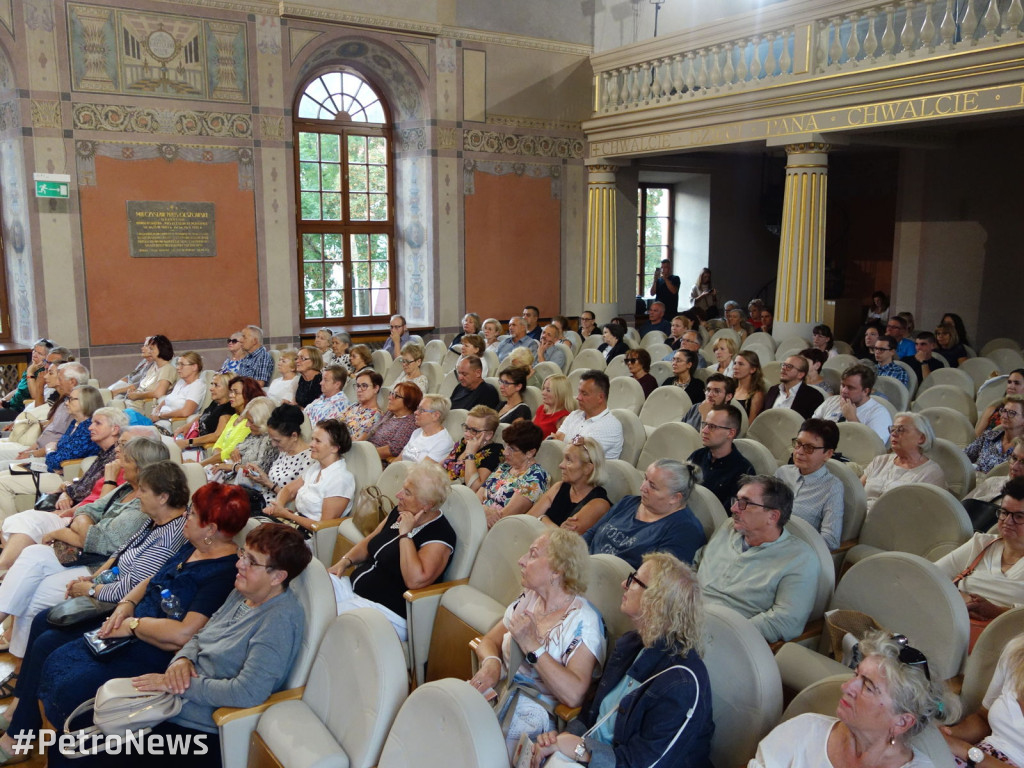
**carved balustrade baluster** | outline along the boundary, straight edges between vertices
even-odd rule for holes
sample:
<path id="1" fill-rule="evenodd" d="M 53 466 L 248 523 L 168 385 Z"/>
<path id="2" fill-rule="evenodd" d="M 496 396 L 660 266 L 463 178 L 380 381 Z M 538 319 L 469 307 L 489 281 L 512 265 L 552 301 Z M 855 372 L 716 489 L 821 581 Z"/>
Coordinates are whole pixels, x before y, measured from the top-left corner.
<path id="1" fill-rule="evenodd" d="M 896 39 L 894 28 L 895 21 L 894 18 L 894 8 L 890 5 L 885 6 L 886 20 L 886 27 L 881 39 L 883 51 L 888 57 L 893 58 Z"/>
<path id="2" fill-rule="evenodd" d="M 731 88 L 735 81 L 735 68 L 733 63 L 734 49 L 734 44 L 730 42 L 725 45 L 725 64 L 722 72 L 724 84 L 727 88 Z"/>
<path id="3" fill-rule="evenodd" d="M 920 37 L 922 44 L 929 52 L 934 51 L 936 40 L 936 34 L 937 30 L 933 20 L 932 8 L 933 4 L 933 0 L 926 0 L 925 5 L 925 17 L 920 32 Z"/>
<path id="4" fill-rule="evenodd" d="M 917 34 L 913 24 L 911 0 L 905 0 L 904 4 L 905 16 L 905 20 L 903 28 L 901 32 L 900 39 L 904 52 L 909 55 L 913 55 L 917 38 Z"/>
<path id="5" fill-rule="evenodd" d="M 711 65 L 709 74 L 709 78 L 711 86 L 717 88 L 721 86 L 723 82 L 723 78 L 722 69 L 720 63 L 720 46 L 713 46 L 709 54 Z"/>
<path id="6" fill-rule="evenodd" d="M 876 31 L 877 17 L 877 13 L 875 9 L 870 9 L 866 14 L 868 25 L 862 48 L 866 59 L 874 59 L 876 53 L 878 49 L 879 43 Z"/>
<path id="7" fill-rule="evenodd" d="M 966 0 L 966 7 L 960 25 L 962 39 L 971 45 L 976 44 L 976 35 L 979 25 L 976 13 L 974 7 L 974 0 Z"/>
<path id="8" fill-rule="evenodd" d="M 944 46 L 951 48 L 954 46 L 954 41 L 956 34 L 956 21 L 953 4 L 953 0 L 946 0 L 946 7 L 944 16 L 939 28 Z"/>
<path id="9" fill-rule="evenodd" d="M 631 107 L 636 107 L 639 97 L 641 88 L 640 85 L 640 75 L 639 68 L 636 64 L 629 67 L 631 81 L 629 95 L 629 102 Z"/>
<path id="10" fill-rule="evenodd" d="M 756 36 L 752 39 L 753 46 L 750 70 L 750 79 L 754 81 L 759 79 L 762 73 L 760 54 L 760 37 Z"/>
<path id="11" fill-rule="evenodd" d="M 830 21 L 832 29 L 832 39 L 829 51 L 830 65 L 835 66 L 840 65 L 843 52 L 840 39 L 841 19 L 838 17 L 833 17 Z"/>
<path id="12" fill-rule="evenodd" d="M 736 79 L 738 84 L 743 85 L 749 80 L 749 70 L 746 58 L 749 41 L 743 40 L 738 48 L 738 57 L 736 69 Z"/>
<path id="13" fill-rule="evenodd" d="M 782 50 L 779 61 L 779 67 L 781 75 L 788 75 L 792 73 L 792 58 L 789 51 L 790 35 L 788 32 L 781 36 L 782 44 Z"/>
<path id="14" fill-rule="evenodd" d="M 700 65 L 696 75 L 697 83 L 697 87 L 705 91 L 709 88 L 708 71 L 706 64 L 707 50 L 702 48 L 698 53 L 699 63 Z"/>
<path id="15" fill-rule="evenodd" d="M 649 101 L 651 90 L 651 83 L 650 70 L 648 66 L 641 66 L 638 70 L 638 75 L 640 79 L 639 98 L 641 102 L 646 103 Z"/>
<path id="16" fill-rule="evenodd" d="M 687 66 L 686 77 L 686 84 L 688 92 L 691 96 L 694 94 L 696 87 L 696 79 L 695 56 L 694 52 L 688 52 L 686 55 Z"/>
<path id="17" fill-rule="evenodd" d="M 990 0 L 988 8 L 982 20 L 986 31 L 986 38 L 993 40 L 999 31 L 1001 24 L 1001 15 L 998 7 L 997 0 Z"/>
<path id="18" fill-rule="evenodd" d="M 677 98 L 682 95 L 684 83 L 682 71 L 683 67 L 683 57 L 679 54 L 675 54 L 672 58 L 672 84 Z"/>
<path id="19" fill-rule="evenodd" d="M 855 64 L 859 58 L 861 50 L 861 46 L 858 32 L 860 23 L 864 15 L 859 13 L 847 16 L 847 22 L 850 28 L 850 35 L 845 48 L 847 64 Z"/>
<path id="20" fill-rule="evenodd" d="M 1012 0 L 1006 12 L 1004 19 L 1005 27 L 1008 32 L 1016 33 L 1017 38 L 1020 36 L 1020 25 L 1024 18 L 1024 7 L 1021 0 Z"/>

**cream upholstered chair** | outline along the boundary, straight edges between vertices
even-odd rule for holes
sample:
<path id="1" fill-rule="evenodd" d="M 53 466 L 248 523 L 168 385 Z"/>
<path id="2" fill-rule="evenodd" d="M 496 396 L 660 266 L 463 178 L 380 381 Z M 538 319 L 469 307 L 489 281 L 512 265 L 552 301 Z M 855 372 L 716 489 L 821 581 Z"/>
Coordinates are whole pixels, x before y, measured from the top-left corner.
<path id="1" fill-rule="evenodd" d="M 773 476 L 779 464 L 775 457 L 769 449 L 758 441 L 747 438 L 737 438 L 732 445 L 753 465 L 757 474 Z"/>
<path id="2" fill-rule="evenodd" d="M 971 375 L 958 368 L 941 368 L 931 372 L 920 385 L 918 392 L 918 396 L 934 386 L 943 385 L 955 386 L 961 389 L 972 399 L 976 396 L 977 387 Z"/>
<path id="3" fill-rule="evenodd" d="M 717 497 L 713 492 L 701 485 L 695 484 L 687 501 L 687 505 L 701 523 L 705 536 L 708 541 L 718 527 L 728 522 L 728 514 Z"/>
<path id="4" fill-rule="evenodd" d="M 753 343 L 753 344 L 745 342 L 742 349 L 757 354 L 759 361 L 762 366 L 770 362 L 775 362 L 775 354 L 773 349 L 763 344 Z"/>
<path id="5" fill-rule="evenodd" d="M 378 764 L 379 768 L 508 768 L 509 757 L 498 721 L 490 704 L 466 680 L 444 679 L 428 683 L 415 689 L 402 706 L 387 738 Z"/>
<path id="6" fill-rule="evenodd" d="M 910 399 L 910 393 L 907 387 L 899 380 L 890 376 L 877 376 L 875 384 L 872 393 L 884 399 L 889 403 L 893 405 L 896 411 L 905 411 L 909 407 Z"/>
<path id="7" fill-rule="evenodd" d="M 371 364 L 374 369 L 384 377 L 394 361 L 392 355 L 382 349 L 373 350 Z"/>
<path id="8" fill-rule="evenodd" d="M 991 351 L 1005 348 L 1021 352 L 1021 346 L 1019 342 L 1014 339 L 1006 337 L 998 337 L 989 341 L 980 349 L 980 356 L 988 356 Z"/>
<path id="9" fill-rule="evenodd" d="M 1024 357 L 1019 350 L 1007 348 L 992 349 L 987 353 L 987 357 L 994 361 L 1002 373 L 1008 373 L 1013 370 L 1024 367 Z"/>
<path id="10" fill-rule="evenodd" d="M 623 377 L 632 377 L 625 363 L 625 355 L 621 355 L 609 361 L 604 371 L 609 378 L 612 379 Z"/>
<path id="11" fill-rule="evenodd" d="M 681 422 L 683 417 L 692 405 L 689 397 L 681 387 L 669 385 L 657 387 L 644 402 L 639 414 L 640 420 L 648 434 L 648 440 L 657 427 L 672 422 Z"/>
<path id="12" fill-rule="evenodd" d="M 838 575 L 847 551 L 856 544 L 866 515 L 866 494 L 859 478 L 847 464 L 831 458 L 826 465 L 830 473 L 842 482 L 843 488 L 844 511 L 840 547 L 833 554 L 836 571 Z"/>
<path id="13" fill-rule="evenodd" d="M 539 449 L 536 455 L 536 460 L 544 469 L 548 473 L 549 479 L 549 486 L 561 480 L 561 470 L 559 467 L 564 455 L 567 445 L 563 441 L 551 439 L 542 441 Z"/>
<path id="14" fill-rule="evenodd" d="M 446 589 L 440 599 L 432 629 L 428 631 L 430 639 L 426 676 L 427 681 L 450 676 L 469 679 L 471 667 L 467 645 L 472 639 L 489 631 L 503 615 L 507 606 L 522 591 L 518 561 L 537 537 L 546 530 L 540 519 L 527 515 L 516 515 L 502 519 L 485 535 L 467 582 Z M 410 635 L 424 631 L 418 624 L 410 627 Z"/>
<path id="15" fill-rule="evenodd" d="M 386 497 L 395 503 L 397 493 L 404 482 L 406 474 L 413 463 L 402 461 L 391 463 L 378 477 L 374 483 Z M 341 519 L 335 527 L 336 531 L 330 564 L 336 561 L 353 546 L 364 538 L 363 534 L 358 530 L 350 515 Z"/>
<path id="16" fill-rule="evenodd" d="M 721 338 L 730 338 L 733 342 L 736 348 L 739 349 L 741 345 L 741 340 L 739 334 L 734 330 L 727 328 L 722 328 L 716 331 L 715 331 L 708 343 L 710 347 Z M 713 355 L 712 357 L 706 357 L 709 361 L 713 359 Z"/>
<path id="17" fill-rule="evenodd" d="M 877 394 L 872 394 L 871 399 L 879 404 L 889 413 L 890 419 L 894 419 L 898 411 L 897 407 L 887 399 Z"/>
<path id="18" fill-rule="evenodd" d="M 663 331 L 653 330 L 643 336 L 640 341 L 640 347 L 646 349 L 655 344 L 660 344 L 665 343 L 666 335 Z"/>
<path id="19" fill-rule="evenodd" d="M 623 438 L 623 443 L 619 457 L 629 463 L 636 465 L 646 442 L 646 432 L 637 415 L 632 410 L 622 409 L 611 409 L 612 415 L 617 418 L 622 426 Z"/>
<path id="20" fill-rule="evenodd" d="M 667 344 L 661 343 L 663 344 L 656 344 L 645 347 L 651 356 L 652 361 L 661 360 L 673 353 L 674 350 Z"/>
<path id="21" fill-rule="evenodd" d="M 747 433 L 747 439 L 756 441 L 768 449 L 775 459 L 778 467 L 788 462 L 793 450 L 791 441 L 797 436 L 800 426 L 803 422 L 803 417 L 797 412 L 788 408 L 775 408 L 762 411 L 750 426 Z"/>
<path id="22" fill-rule="evenodd" d="M 762 374 L 766 387 L 777 386 L 780 382 L 782 360 L 771 360 L 769 361 L 762 361 Z"/>
<path id="23" fill-rule="evenodd" d="M 986 626 L 979 636 L 966 661 L 960 694 L 965 714 L 976 712 L 981 705 L 1001 654 L 1008 642 L 1024 633 L 1024 607 L 1016 607 L 1000 615 Z"/>
<path id="24" fill-rule="evenodd" d="M 643 389 L 637 380 L 629 376 L 622 376 L 611 379 L 608 401 L 608 408 L 615 410 L 620 409 L 627 410 L 638 416 L 644 404 L 645 399 Z"/>
<path id="25" fill-rule="evenodd" d="M 916 555 L 903 552 L 883 552 L 855 564 L 837 584 L 828 609 L 848 609 L 866 613 L 887 631 L 902 633 L 927 656 L 933 679 L 946 680 L 959 674 L 966 658 L 970 624 L 965 603 L 950 580 L 930 562 Z M 792 642 L 787 643 L 777 652 L 775 659 L 787 690 L 800 691 L 823 677 L 845 671 L 844 667 L 830 657 L 831 649 L 827 633 L 822 633 L 817 652 Z"/>
<path id="26" fill-rule="evenodd" d="M 195 492 L 209 481 L 204 468 L 200 463 L 188 463 L 180 465 L 186 477 L 188 485 L 190 498 Z"/>
<path id="27" fill-rule="evenodd" d="M 447 375 L 449 372 L 453 372 L 461 355 L 457 352 L 449 349 L 439 363 L 443 372 Z"/>
<path id="28" fill-rule="evenodd" d="M 988 380 L 999 373 L 999 367 L 991 358 L 983 357 L 971 357 L 959 366 L 959 370 L 963 371 L 969 375 L 974 380 L 976 391 Z"/>
<path id="29" fill-rule="evenodd" d="M 787 707 L 782 716 L 782 722 L 802 714 L 813 713 L 834 717 L 842 694 L 841 686 L 853 676 L 853 671 L 847 670 L 846 672 L 829 676 L 815 682 L 797 694 Z M 919 752 L 926 754 L 934 765 L 953 766 L 953 756 L 941 733 L 935 725 L 931 724 L 912 739 L 911 744 Z"/>
<path id="30" fill-rule="evenodd" d="M 861 529 L 859 541 L 847 554 L 846 563 L 852 564 L 880 551 L 896 551 L 913 553 L 934 562 L 967 541 L 973 533 L 973 526 L 964 508 L 950 492 L 927 483 L 913 483 L 894 487 L 882 494 L 874 503 Z"/>
<path id="31" fill-rule="evenodd" d="M 859 469 L 865 467 L 877 456 L 884 454 L 886 450 L 885 444 L 873 429 L 864 424 L 853 422 L 842 422 L 838 424 L 840 435 L 838 450 L 845 458 L 858 465 Z"/>
<path id="32" fill-rule="evenodd" d="M 442 594 L 454 584 L 463 583 L 469 576 L 474 566 L 487 531 L 486 518 L 482 505 L 474 492 L 464 486 L 453 486 L 448 499 L 442 507 L 443 512 L 455 531 L 457 544 L 446 568 L 436 584 L 418 590 L 410 590 L 405 593 L 408 636 L 407 649 L 409 665 L 419 683 L 424 679 L 427 654 L 429 650 L 433 625 Z"/>
<path id="33" fill-rule="evenodd" d="M 773 357 L 778 347 L 776 341 L 772 335 L 763 331 L 757 331 L 747 336 L 740 349 L 746 349 L 752 346 L 756 345 L 768 347 L 772 350 Z"/>
<path id="34" fill-rule="evenodd" d="M 576 355 L 569 371 L 594 369 L 604 371 L 607 366 L 607 362 L 601 352 L 596 349 L 590 349 L 584 348 Z"/>
<path id="35" fill-rule="evenodd" d="M 643 471 L 654 461 L 661 458 L 669 458 L 681 461 L 685 461 L 696 450 L 702 447 L 701 437 L 697 431 L 689 425 L 678 421 L 664 422 L 650 433 L 636 462 L 637 468 Z"/>
<path id="36" fill-rule="evenodd" d="M 974 399 L 965 392 L 962 388 L 947 384 L 939 384 L 920 391 L 912 403 L 911 410 L 915 412 L 919 412 L 927 408 L 938 406 L 945 406 L 961 412 L 972 423 L 977 422 L 977 409 Z"/>
<path id="37" fill-rule="evenodd" d="M 811 345 L 809 340 L 799 337 L 789 337 L 778 342 L 775 348 L 776 360 L 782 360 L 786 357 L 798 353 L 804 349 L 809 348 Z"/>
<path id="38" fill-rule="evenodd" d="M 660 383 L 664 381 L 672 375 L 671 363 L 669 361 L 662 359 L 652 361 L 650 371 L 651 375 Z"/>
<path id="39" fill-rule="evenodd" d="M 284 768 L 331 765 L 370 768 L 376 764 L 393 721 L 408 693 L 408 677 L 404 667 L 404 653 L 393 627 L 383 614 L 371 608 L 361 608 L 341 614 L 329 627 L 316 654 L 307 684 L 300 699 L 280 701 L 270 706 L 259 719 L 250 748 L 250 764 L 263 764 L 263 760 L 272 760 Z"/>
<path id="40" fill-rule="evenodd" d="M 1006 386 L 1008 375 L 1004 374 L 989 380 L 979 387 L 978 393 L 975 400 L 976 408 L 979 413 L 983 412 L 986 408 L 1000 401 L 1006 395 Z"/>
<path id="41" fill-rule="evenodd" d="M 703 658 L 709 673 L 715 723 L 715 730 L 711 746 L 711 762 L 717 766 L 741 766 L 754 756 L 757 745 L 778 721 L 782 711 L 782 689 L 780 676 L 767 643 L 751 622 L 736 611 L 720 605 L 705 604 L 706 615 Z"/>
<path id="42" fill-rule="evenodd" d="M 609 501 L 613 505 L 626 496 L 639 495 L 644 476 L 636 467 L 620 459 L 605 461 L 604 470 L 604 476 L 601 483 L 608 495 Z"/>
<path id="43" fill-rule="evenodd" d="M 861 361 L 852 354 L 837 354 L 836 356 L 828 358 L 823 365 L 823 369 L 829 369 L 837 371 L 841 374 L 851 366 Z"/>
<path id="44" fill-rule="evenodd" d="M 437 393 L 444 379 L 444 374 L 438 362 L 424 361 L 421 366 L 421 370 L 428 380 L 427 387 L 427 391 L 423 394 L 432 393 Z"/>
<path id="45" fill-rule="evenodd" d="M 457 443 L 461 440 L 464 435 L 463 425 L 468 415 L 468 410 L 459 408 L 449 409 L 448 417 L 445 422 L 445 427 L 453 441 Z"/>
<path id="46" fill-rule="evenodd" d="M 570 329 L 564 329 L 563 334 L 564 338 L 570 342 L 574 352 L 578 351 L 582 344 L 583 340 L 579 333 L 577 331 Z"/>
<path id="47" fill-rule="evenodd" d="M 214 713 L 214 722 L 219 730 L 223 768 L 245 768 L 250 738 L 262 713 L 277 699 L 288 696 L 287 691 L 305 685 L 324 634 L 337 615 L 337 605 L 332 584 L 324 566 L 315 557 L 299 576 L 291 581 L 289 588 L 302 605 L 305 619 L 300 650 L 282 691 L 256 707 L 241 709 L 228 707 L 217 709 Z"/>
<path id="48" fill-rule="evenodd" d="M 974 425 L 961 411 L 943 406 L 934 406 L 922 409 L 920 413 L 928 419 L 937 437 L 943 438 L 950 441 L 962 449 L 975 439 Z"/>
<path id="49" fill-rule="evenodd" d="M 442 341 L 438 339 L 433 339 L 426 343 L 424 350 L 424 361 L 441 364 L 445 357 L 448 351 L 447 345 Z"/>
<path id="50" fill-rule="evenodd" d="M 577 356 L 580 350 L 581 351 L 589 349 L 595 349 L 603 343 L 602 333 L 594 333 L 583 340 L 579 351 L 577 351 Z"/>
<path id="51" fill-rule="evenodd" d="M 534 374 L 543 382 L 548 376 L 562 374 L 563 370 L 559 366 L 552 362 L 545 361 L 537 363 L 534 367 Z M 567 357 L 567 361 L 572 360 L 571 355 Z M 572 363 L 567 363 L 567 369 Z"/>
<path id="52" fill-rule="evenodd" d="M 929 453 L 929 457 L 941 467 L 949 490 L 957 499 L 961 499 L 975 488 L 977 474 L 973 466 L 961 447 L 948 440 L 937 436 Z"/>
<path id="53" fill-rule="evenodd" d="M 802 540 L 812 548 L 818 560 L 818 576 L 814 602 L 803 636 L 816 637 L 822 632 L 824 612 L 832 598 L 836 581 L 836 576 L 832 556 L 820 533 L 804 520 L 792 515 L 786 526 L 786 530 L 793 536 Z"/>

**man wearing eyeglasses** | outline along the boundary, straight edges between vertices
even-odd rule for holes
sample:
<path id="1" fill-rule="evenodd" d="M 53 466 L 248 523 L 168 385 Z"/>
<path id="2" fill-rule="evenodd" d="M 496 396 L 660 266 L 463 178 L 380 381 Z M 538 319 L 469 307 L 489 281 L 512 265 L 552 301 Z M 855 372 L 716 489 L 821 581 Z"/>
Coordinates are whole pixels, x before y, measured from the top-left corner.
<path id="1" fill-rule="evenodd" d="M 383 344 L 382 349 L 387 352 L 394 358 L 398 357 L 402 348 L 410 341 L 411 336 L 407 329 L 406 321 L 404 317 L 396 314 L 391 317 L 389 323 L 389 337 Z"/>
<path id="2" fill-rule="evenodd" d="M 902 366 L 895 362 L 898 343 L 894 337 L 887 335 L 879 337 L 872 348 L 877 366 L 876 371 L 876 376 L 887 376 L 898 380 L 909 390 L 910 386 L 908 373 Z"/>
<path id="3" fill-rule="evenodd" d="M 775 477 L 782 480 L 794 492 L 793 514 L 807 522 L 821 534 L 830 550 L 836 550 L 840 544 L 844 512 L 844 492 L 842 482 L 828 471 L 826 463 L 833 455 L 839 440 L 838 426 L 833 422 L 820 419 L 807 419 L 801 426 L 798 435 L 792 442 L 793 447 L 792 464 L 785 465 L 776 470 Z"/>
<path id="4" fill-rule="evenodd" d="M 894 315 L 887 322 L 885 329 L 886 334 L 893 337 L 897 342 L 897 357 L 902 358 L 909 356 L 913 356 L 915 352 L 915 347 L 914 342 L 906 337 L 908 329 L 908 325 L 905 318 Z"/>
<path id="5" fill-rule="evenodd" d="M 1003 489 L 1007 482 L 1007 476 L 999 475 L 980 480 L 972 491 L 963 498 L 962 502 L 977 531 L 988 531 L 996 522 L 996 512 L 995 505 L 1003 494 Z M 1024 436 L 1013 441 L 1013 450 L 1008 460 L 1009 480 L 1024 476 Z"/>
<path id="6" fill-rule="evenodd" d="M 803 385 L 810 365 L 806 359 L 796 355 L 788 357 L 781 365 L 779 376 L 780 383 L 770 388 L 765 398 L 764 409 L 787 408 L 797 412 L 806 419 L 810 417 L 814 411 L 824 400 L 822 393 L 813 387 Z"/>
<path id="7" fill-rule="evenodd" d="M 693 404 L 681 420 L 700 432 L 701 424 L 709 412 L 715 407 L 728 404 L 733 398 L 736 390 L 736 380 L 722 374 L 717 373 L 709 375 L 704 384 L 704 399 L 699 400 L 693 400 Z"/>
<path id="8" fill-rule="evenodd" d="M 697 330 L 687 330 L 682 334 L 680 342 L 680 347 L 691 351 L 695 353 L 697 357 L 697 362 L 694 370 L 700 368 L 707 367 L 707 362 L 702 355 L 701 348 L 700 335 Z M 671 360 L 669 356 L 666 360 Z"/>
<path id="9" fill-rule="evenodd" d="M 701 468 L 703 476 L 702 485 L 714 493 L 725 509 L 729 510 L 729 500 L 736 493 L 740 477 L 756 473 L 753 466 L 734 446 L 733 441 L 738 436 L 741 424 L 741 417 L 737 407 L 729 404 L 722 404 L 711 409 L 700 425 L 700 431 L 703 447 L 693 452 L 688 460 Z"/>
<path id="10" fill-rule="evenodd" d="M 731 524 L 721 525 L 698 555 L 698 576 L 706 600 L 732 608 L 751 620 L 768 642 L 793 639 L 802 632 L 813 607 L 820 567 L 816 556 L 809 545 L 785 529 L 792 513 L 793 493 L 781 480 L 763 475 L 743 477 L 731 507 Z"/>

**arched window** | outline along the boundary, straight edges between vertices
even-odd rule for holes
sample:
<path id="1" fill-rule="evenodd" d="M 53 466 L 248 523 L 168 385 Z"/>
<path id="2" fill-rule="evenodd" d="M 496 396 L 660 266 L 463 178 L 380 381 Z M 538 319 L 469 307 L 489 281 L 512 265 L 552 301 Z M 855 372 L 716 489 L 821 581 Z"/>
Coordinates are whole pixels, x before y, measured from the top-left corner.
<path id="1" fill-rule="evenodd" d="M 394 207 L 392 140 L 388 108 L 373 87 L 359 75 L 345 68 L 319 74 L 307 82 L 297 101 L 294 118 L 298 249 L 301 279 L 302 324 L 321 325 L 326 321 L 344 324 L 374 323 L 388 318 L 395 312 Z"/>

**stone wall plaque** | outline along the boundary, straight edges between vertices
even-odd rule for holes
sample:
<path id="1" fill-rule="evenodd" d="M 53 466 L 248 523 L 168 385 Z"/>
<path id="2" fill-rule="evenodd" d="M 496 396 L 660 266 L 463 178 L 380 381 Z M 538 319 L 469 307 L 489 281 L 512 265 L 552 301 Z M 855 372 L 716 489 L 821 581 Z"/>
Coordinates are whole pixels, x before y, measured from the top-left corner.
<path id="1" fill-rule="evenodd" d="M 182 258 L 197 257 L 206 258 L 216 256 L 214 203 L 196 202 L 141 201 L 129 201 L 125 202 L 127 207 L 130 253 L 133 258 Z"/>

